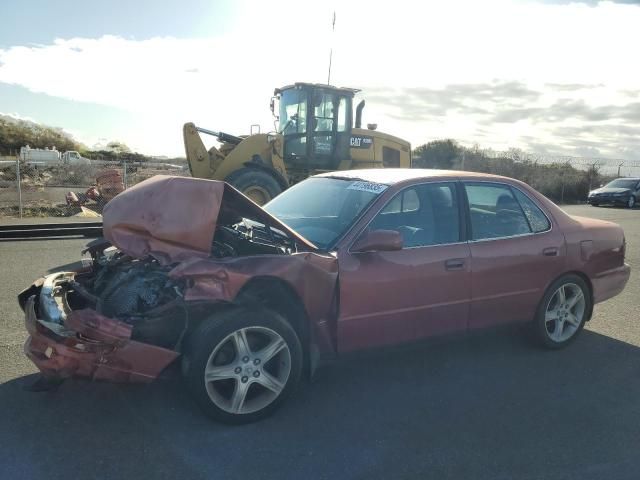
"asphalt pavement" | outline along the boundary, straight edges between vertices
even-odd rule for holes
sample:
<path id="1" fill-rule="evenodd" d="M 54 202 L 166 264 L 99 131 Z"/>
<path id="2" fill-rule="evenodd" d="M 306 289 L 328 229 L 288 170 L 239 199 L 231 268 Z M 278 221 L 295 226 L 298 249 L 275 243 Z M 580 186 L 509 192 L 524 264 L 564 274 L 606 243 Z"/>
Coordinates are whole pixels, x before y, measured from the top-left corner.
<path id="1" fill-rule="evenodd" d="M 551 352 L 538 349 L 528 341 L 521 328 L 509 328 L 432 341 L 410 347 L 352 355 L 320 370 L 311 383 L 305 383 L 276 415 L 260 423 L 235 428 L 207 421 L 187 394 L 175 369 L 151 385 L 121 385 L 77 380 L 65 382 L 57 392 L 31 393 L 21 389 L 35 380 L 34 369 L 21 352 L 25 333 L 15 294 L 47 270 L 77 261 L 86 239 L 0 242 L 0 479 L 100 478 L 207 479 L 369 479 L 373 478 L 496 479 L 636 479 L 640 477 L 640 229 L 640 211 L 582 206 L 565 207 L 569 213 L 615 221 L 625 227 L 628 260 L 634 270 L 626 289 L 620 296 L 596 306 L 593 319 L 575 342 L 564 350 Z"/>

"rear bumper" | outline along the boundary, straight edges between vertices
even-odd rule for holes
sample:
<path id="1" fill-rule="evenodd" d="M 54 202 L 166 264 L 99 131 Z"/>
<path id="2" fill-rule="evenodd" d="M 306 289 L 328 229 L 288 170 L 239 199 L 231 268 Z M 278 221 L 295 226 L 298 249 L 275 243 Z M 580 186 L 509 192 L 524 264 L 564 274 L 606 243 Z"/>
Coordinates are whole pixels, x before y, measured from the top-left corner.
<path id="1" fill-rule="evenodd" d="M 631 270 L 630 265 L 624 263 L 622 266 L 603 272 L 592 278 L 594 298 L 594 303 L 598 303 L 614 297 L 623 291 L 629 279 Z"/>
<path id="2" fill-rule="evenodd" d="M 175 351 L 131 340 L 131 327 L 122 322 L 104 317 L 92 310 L 81 310 L 70 313 L 63 324 L 39 319 L 36 313 L 36 296 L 32 295 L 26 301 L 24 307 L 26 328 L 29 334 L 24 346 L 24 353 L 46 377 L 66 378 L 76 376 L 118 382 L 150 382 L 180 354 Z"/>

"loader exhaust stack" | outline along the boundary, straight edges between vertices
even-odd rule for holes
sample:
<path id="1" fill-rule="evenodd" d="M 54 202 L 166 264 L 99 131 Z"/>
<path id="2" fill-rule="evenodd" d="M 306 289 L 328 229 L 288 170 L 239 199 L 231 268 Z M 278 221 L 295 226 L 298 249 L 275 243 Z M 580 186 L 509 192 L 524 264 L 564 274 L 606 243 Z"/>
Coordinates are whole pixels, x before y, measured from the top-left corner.
<path id="1" fill-rule="evenodd" d="M 361 128 L 362 112 L 363 109 L 365 105 L 365 101 L 364 99 L 360 101 L 356 108 L 355 123 L 355 128 Z"/>

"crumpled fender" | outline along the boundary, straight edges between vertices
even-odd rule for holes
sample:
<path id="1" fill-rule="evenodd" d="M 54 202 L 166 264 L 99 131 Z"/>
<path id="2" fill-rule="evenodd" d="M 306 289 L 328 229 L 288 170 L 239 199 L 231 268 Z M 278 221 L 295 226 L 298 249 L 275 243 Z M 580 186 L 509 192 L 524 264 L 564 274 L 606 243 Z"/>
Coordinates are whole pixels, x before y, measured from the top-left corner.
<path id="1" fill-rule="evenodd" d="M 220 259 L 206 258 L 193 258 L 182 262 L 169 272 L 169 277 L 175 280 L 188 279 L 188 287 L 185 292 L 185 300 L 224 301 L 233 302 L 248 282 L 257 278 L 277 278 L 288 284 L 301 300 L 305 308 L 315 338 L 321 351 L 334 349 L 331 343 L 333 324 L 336 319 L 332 318 L 332 309 L 338 278 L 338 263 L 334 255 L 311 252 L 302 252 L 289 255 L 265 255 Z"/>

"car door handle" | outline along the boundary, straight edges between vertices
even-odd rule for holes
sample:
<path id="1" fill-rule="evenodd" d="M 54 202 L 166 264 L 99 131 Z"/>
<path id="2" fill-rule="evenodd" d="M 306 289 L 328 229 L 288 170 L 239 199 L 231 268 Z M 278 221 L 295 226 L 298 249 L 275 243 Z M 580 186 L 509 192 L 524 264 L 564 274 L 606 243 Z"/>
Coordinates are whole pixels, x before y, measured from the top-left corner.
<path id="1" fill-rule="evenodd" d="M 551 247 L 543 249 L 543 252 L 542 252 L 544 256 L 558 256 L 559 252 L 559 249 L 555 247 Z"/>
<path id="2" fill-rule="evenodd" d="M 465 264 L 465 260 L 462 258 L 456 258 L 452 259 L 449 259 L 445 261 L 445 269 L 448 270 L 461 270 L 463 269 Z"/>

